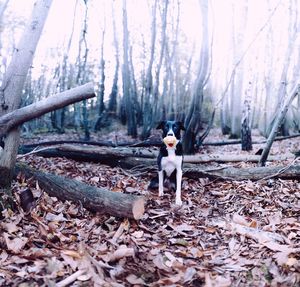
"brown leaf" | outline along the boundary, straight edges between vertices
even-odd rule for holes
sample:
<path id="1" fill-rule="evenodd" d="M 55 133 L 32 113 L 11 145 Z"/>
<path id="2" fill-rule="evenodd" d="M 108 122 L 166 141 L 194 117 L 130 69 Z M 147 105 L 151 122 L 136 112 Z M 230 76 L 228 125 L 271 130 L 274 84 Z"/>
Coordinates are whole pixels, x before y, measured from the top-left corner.
<path id="1" fill-rule="evenodd" d="M 24 237 L 19 237 L 12 239 L 9 238 L 9 234 L 7 233 L 3 233 L 4 238 L 8 249 L 13 252 L 15 253 L 19 253 L 21 251 L 28 241 L 28 238 Z"/>
<path id="2" fill-rule="evenodd" d="M 19 228 L 15 222 L 2 222 L 1 224 L 0 222 L 1 227 L 5 229 L 9 234 L 14 233 L 18 231 L 19 231 L 20 227 Z"/>
<path id="3" fill-rule="evenodd" d="M 64 217 L 63 213 L 60 213 L 57 215 L 49 212 L 49 214 L 48 212 L 45 218 L 48 221 L 54 221 L 59 222 L 66 221 L 68 220 Z"/>
<path id="4" fill-rule="evenodd" d="M 130 284 L 135 285 L 146 285 L 145 281 L 141 278 L 140 278 L 133 274 L 131 274 L 127 276 L 126 279 Z"/>
<path id="5" fill-rule="evenodd" d="M 163 256 L 160 254 L 158 254 L 158 255 L 154 257 L 153 262 L 155 266 L 159 269 L 167 271 L 170 271 L 170 268 L 165 264 Z"/>

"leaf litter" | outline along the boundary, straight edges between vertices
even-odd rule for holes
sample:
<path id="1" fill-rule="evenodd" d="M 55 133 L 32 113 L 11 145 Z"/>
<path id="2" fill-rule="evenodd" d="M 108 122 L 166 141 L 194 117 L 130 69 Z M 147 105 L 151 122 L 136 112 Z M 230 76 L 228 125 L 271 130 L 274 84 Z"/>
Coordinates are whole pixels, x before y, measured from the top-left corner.
<path id="1" fill-rule="evenodd" d="M 109 189 L 115 192 L 125 192 L 148 196 L 146 211 L 141 221 L 116 218 L 108 215 L 90 213 L 79 204 L 67 201 L 63 202 L 46 194 L 34 180 L 25 180 L 21 175 L 13 184 L 13 191 L 19 207 L 17 211 L 5 210 L 0 225 L 0 286 L 152 286 L 300 286 L 300 183 L 292 180 L 268 180 L 256 182 L 246 181 L 210 181 L 206 179 L 195 180 L 183 178 L 183 208 L 176 208 L 173 204 L 175 195 L 168 191 L 163 198 L 158 198 L 157 193 L 147 191 L 151 173 L 138 177 L 130 176 L 121 169 L 93 163 L 80 162 L 59 158 L 45 158 L 31 155 L 22 160 L 37 169 L 76 179 L 92 185 Z M 200 152 L 207 153 L 221 152 L 232 153 L 240 153 L 239 146 L 230 147 L 206 147 Z M 289 146 L 300 147 L 294 140 Z M 285 143 L 281 142 L 280 151 Z M 242 165 L 251 166 L 250 162 Z"/>

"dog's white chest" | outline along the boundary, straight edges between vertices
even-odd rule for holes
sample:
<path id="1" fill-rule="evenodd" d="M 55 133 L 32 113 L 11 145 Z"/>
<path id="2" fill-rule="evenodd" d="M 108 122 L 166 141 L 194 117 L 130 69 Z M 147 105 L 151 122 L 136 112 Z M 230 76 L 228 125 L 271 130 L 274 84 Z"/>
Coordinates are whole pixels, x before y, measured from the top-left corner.
<path id="1" fill-rule="evenodd" d="M 168 150 L 168 156 L 162 158 L 161 163 L 162 170 L 163 170 L 166 172 L 167 176 L 170 176 L 175 169 L 180 168 L 181 168 L 182 160 L 182 156 L 179 156 L 175 155 L 175 150 Z"/>

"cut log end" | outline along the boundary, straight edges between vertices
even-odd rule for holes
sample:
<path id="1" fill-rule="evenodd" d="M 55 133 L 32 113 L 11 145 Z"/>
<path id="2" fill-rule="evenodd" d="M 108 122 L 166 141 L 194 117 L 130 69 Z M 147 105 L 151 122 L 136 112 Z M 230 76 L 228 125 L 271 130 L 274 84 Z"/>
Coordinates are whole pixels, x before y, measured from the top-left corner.
<path id="1" fill-rule="evenodd" d="M 138 199 L 133 203 L 132 209 L 133 217 L 136 221 L 137 220 L 141 219 L 145 211 L 145 199 L 146 198 L 142 197 Z"/>

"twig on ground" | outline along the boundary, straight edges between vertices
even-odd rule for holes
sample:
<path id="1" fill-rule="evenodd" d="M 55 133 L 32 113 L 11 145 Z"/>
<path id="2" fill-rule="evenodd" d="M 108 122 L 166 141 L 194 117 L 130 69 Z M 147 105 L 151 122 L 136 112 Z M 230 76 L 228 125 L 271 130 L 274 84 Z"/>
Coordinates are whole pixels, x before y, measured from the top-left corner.
<path id="1" fill-rule="evenodd" d="M 56 284 L 57 287 L 63 287 L 67 286 L 77 280 L 77 278 L 87 272 L 85 271 L 87 270 L 79 270 L 77 271 L 71 275 L 61 281 L 57 283 Z"/>
<path id="2" fill-rule="evenodd" d="M 265 180 L 270 179 L 279 175 L 283 173 L 293 165 L 294 165 L 295 162 L 299 160 L 299 157 L 296 157 L 296 158 L 292 160 L 289 164 L 281 169 L 277 172 L 269 176 L 264 177 L 258 180 L 257 182 L 259 182 Z"/>

